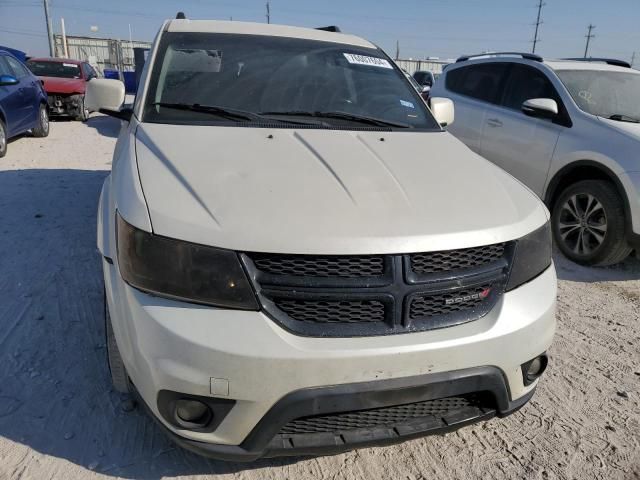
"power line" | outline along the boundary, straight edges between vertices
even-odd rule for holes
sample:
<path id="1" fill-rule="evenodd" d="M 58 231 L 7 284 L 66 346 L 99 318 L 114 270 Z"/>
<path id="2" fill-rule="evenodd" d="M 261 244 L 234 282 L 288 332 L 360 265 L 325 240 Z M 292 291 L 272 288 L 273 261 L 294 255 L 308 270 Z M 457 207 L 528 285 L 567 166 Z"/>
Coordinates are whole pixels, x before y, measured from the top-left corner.
<path id="1" fill-rule="evenodd" d="M 0 28 L 0 32 L 8 33 L 18 35 L 46 38 L 46 35 L 42 33 L 34 33 L 33 31 L 25 30 L 20 30 L 10 29 Z"/>
<path id="2" fill-rule="evenodd" d="M 595 25 L 589 24 L 588 29 L 588 33 L 586 36 L 586 44 L 585 49 L 584 58 L 587 58 L 588 54 L 589 44 L 590 46 L 590 40 L 596 36 L 591 32 L 597 27 L 593 26 Z"/>
<path id="3" fill-rule="evenodd" d="M 541 19 L 541 12 L 544 5 L 547 5 L 542 1 L 544 0 L 539 0 L 538 6 L 537 19 L 535 25 L 535 30 L 533 42 L 533 46 L 532 53 L 535 53 L 536 49 L 536 46 L 539 40 L 538 36 L 539 28 L 539 27 L 543 22 Z"/>

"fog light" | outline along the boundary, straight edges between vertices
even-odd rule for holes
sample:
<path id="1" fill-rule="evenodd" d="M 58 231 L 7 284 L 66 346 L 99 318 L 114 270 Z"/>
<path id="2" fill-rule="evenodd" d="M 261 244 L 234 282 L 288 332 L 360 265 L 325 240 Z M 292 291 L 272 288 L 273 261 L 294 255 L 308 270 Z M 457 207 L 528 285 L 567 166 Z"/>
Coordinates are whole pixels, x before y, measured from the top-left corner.
<path id="1" fill-rule="evenodd" d="M 529 361 L 522 365 L 522 369 L 524 385 L 527 386 L 534 382 L 538 378 L 542 375 L 546 368 L 548 363 L 548 358 L 546 354 L 543 354 Z"/>
<path id="2" fill-rule="evenodd" d="M 209 421 L 211 416 L 211 412 L 208 406 L 201 402 L 196 400 L 181 399 L 176 402 L 176 415 L 178 419 L 189 424 L 200 425 L 205 426 Z"/>
<path id="3" fill-rule="evenodd" d="M 536 357 L 530 364 L 527 373 L 528 377 L 533 378 L 537 377 L 540 373 L 542 368 L 542 361 L 540 357 Z"/>

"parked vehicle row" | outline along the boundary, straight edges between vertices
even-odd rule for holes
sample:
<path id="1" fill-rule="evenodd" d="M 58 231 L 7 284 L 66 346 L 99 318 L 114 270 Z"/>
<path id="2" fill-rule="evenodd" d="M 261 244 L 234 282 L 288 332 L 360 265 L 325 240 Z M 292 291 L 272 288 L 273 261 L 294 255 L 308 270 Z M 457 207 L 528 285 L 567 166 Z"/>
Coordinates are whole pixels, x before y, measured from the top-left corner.
<path id="1" fill-rule="evenodd" d="M 640 160 L 637 153 L 640 148 L 640 72 L 621 61 L 605 59 L 547 61 L 532 54 L 494 54 L 460 58 L 455 64 L 448 66 L 432 91 L 433 95 L 453 99 L 457 110 L 457 121 L 450 131 L 474 151 L 514 175 L 543 199 L 552 212 L 552 228 L 556 244 L 565 255 L 575 262 L 587 265 L 611 265 L 624 260 L 632 250 L 640 248 Z"/>
<path id="2" fill-rule="evenodd" d="M 49 132 L 49 115 L 70 116 L 82 122 L 88 119 L 91 111 L 85 104 L 86 83 L 99 76 L 95 69 L 87 62 L 58 58 L 31 58 L 25 64 L 5 50 L 0 50 L 0 157 L 6 156 L 8 139 L 29 131 L 35 136 L 47 136 Z"/>

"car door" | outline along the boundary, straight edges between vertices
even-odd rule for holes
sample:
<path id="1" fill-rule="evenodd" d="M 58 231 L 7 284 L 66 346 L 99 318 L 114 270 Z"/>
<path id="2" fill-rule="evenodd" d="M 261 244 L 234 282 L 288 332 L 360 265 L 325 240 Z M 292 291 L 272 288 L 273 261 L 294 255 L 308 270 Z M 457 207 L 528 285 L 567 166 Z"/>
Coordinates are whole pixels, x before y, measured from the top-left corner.
<path id="1" fill-rule="evenodd" d="M 498 102 L 509 64 L 504 62 L 494 62 L 490 63 L 479 63 L 453 69 L 447 72 L 445 79 L 445 95 L 453 100 L 455 105 L 455 121 L 447 130 L 462 141 L 473 151 L 480 154 L 481 140 L 486 109 L 492 104 Z M 431 96 L 439 96 L 441 86 L 436 85 L 436 93 Z"/>
<path id="2" fill-rule="evenodd" d="M 560 135 L 565 127 L 549 119 L 533 118 L 525 115 L 521 109 L 523 102 L 535 98 L 554 98 L 562 111 L 562 103 L 556 90 L 544 72 L 529 65 L 513 63 L 509 71 L 500 105 L 489 105 L 486 109 L 480 150 L 480 154 L 510 173 L 520 180 L 537 194 L 542 196 L 551 160 Z"/>
<path id="3" fill-rule="evenodd" d="M 22 120 L 23 111 L 21 107 L 22 103 L 22 97 L 19 92 L 19 84 L 11 85 L 0 86 L 0 104 L 6 119 L 7 136 L 11 137 L 20 132 L 19 126 Z M 13 70 L 9 66 L 6 60 L 7 56 L 0 54 L 0 75 L 7 75 L 14 76 Z"/>
<path id="4" fill-rule="evenodd" d="M 16 126 L 17 130 L 22 131 L 32 128 L 36 123 L 38 119 L 39 109 L 39 104 L 37 100 L 37 78 L 31 74 L 23 64 L 12 56 L 4 56 L 13 74 L 20 82 L 14 87 L 17 87 L 18 99 L 16 103 L 17 109 L 18 122 Z"/>

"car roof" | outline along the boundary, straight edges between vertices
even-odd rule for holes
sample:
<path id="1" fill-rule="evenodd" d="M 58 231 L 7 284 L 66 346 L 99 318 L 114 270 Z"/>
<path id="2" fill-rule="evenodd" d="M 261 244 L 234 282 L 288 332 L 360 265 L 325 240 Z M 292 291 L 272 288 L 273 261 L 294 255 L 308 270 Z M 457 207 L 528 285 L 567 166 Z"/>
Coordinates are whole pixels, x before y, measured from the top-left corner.
<path id="1" fill-rule="evenodd" d="M 170 32 L 226 33 L 231 34 L 259 35 L 305 39 L 337 43 L 368 48 L 377 48 L 374 44 L 362 38 L 353 35 L 326 31 L 322 30 L 282 25 L 247 22 L 207 20 L 174 19 L 169 21 L 165 28 Z"/>
<path id="2" fill-rule="evenodd" d="M 532 54 L 523 54 L 515 52 L 505 52 L 507 53 L 496 52 L 476 55 L 471 57 L 462 57 L 454 63 L 447 66 L 455 67 L 478 63 L 504 62 L 511 63 L 521 63 L 533 65 L 539 64 L 543 64 L 556 71 L 565 70 L 606 71 L 610 71 L 626 73 L 640 73 L 638 70 L 619 65 L 612 64 L 607 62 L 616 62 L 616 60 L 598 59 L 595 58 L 587 60 L 575 59 L 554 59 L 546 60 Z M 536 58 L 528 58 L 527 55 L 530 55 Z"/>
<path id="3" fill-rule="evenodd" d="M 564 60 L 550 60 L 542 62 L 554 70 L 579 70 L 602 71 L 610 71 L 628 73 L 635 73 L 640 74 L 640 71 L 630 68 L 608 64 L 603 61 L 586 61 Z"/>
<path id="4" fill-rule="evenodd" d="M 37 57 L 33 58 L 29 58 L 28 61 L 39 61 L 43 62 L 62 63 L 67 63 L 79 65 L 79 64 L 83 63 L 82 61 L 78 60 L 70 59 L 55 57 Z"/>

